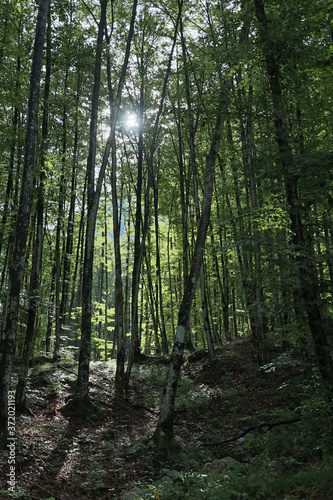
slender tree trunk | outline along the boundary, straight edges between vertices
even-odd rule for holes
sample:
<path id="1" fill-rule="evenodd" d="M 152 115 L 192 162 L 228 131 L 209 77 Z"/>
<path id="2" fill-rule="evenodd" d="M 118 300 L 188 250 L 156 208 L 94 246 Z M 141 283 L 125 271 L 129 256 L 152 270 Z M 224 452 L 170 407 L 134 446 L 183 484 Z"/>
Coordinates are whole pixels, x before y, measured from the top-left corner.
<path id="1" fill-rule="evenodd" d="M 6 229 L 10 200 L 10 198 L 13 188 L 13 176 L 15 156 L 15 152 L 17 137 L 17 127 L 19 111 L 17 107 L 15 107 L 14 111 L 12 127 L 12 135 L 13 133 L 10 155 L 8 173 L 4 205 L 1 223 L 0 238 L 0 256 L 1 254 L 4 236 Z"/>
<path id="2" fill-rule="evenodd" d="M 111 149 L 112 147 L 112 164 L 115 168 L 115 127 L 117 122 L 123 88 L 129 60 L 131 43 L 133 36 L 137 5 L 137 0 L 133 1 L 132 13 L 123 66 L 118 86 L 115 102 L 110 99 L 111 114 L 110 121 L 110 134 L 105 147 L 102 163 L 99 173 L 96 188 L 95 183 L 96 141 L 98 107 L 101 71 L 101 60 L 103 36 L 106 26 L 106 14 L 107 0 L 102 0 L 97 42 L 96 53 L 90 129 L 89 153 L 87 163 L 87 188 L 88 194 L 84 265 L 82 288 L 82 325 L 81 344 L 78 376 L 74 402 L 80 407 L 89 397 L 89 370 L 91 346 L 92 290 L 94 243 L 94 237 L 98 206 L 105 173 Z M 120 254 L 120 247 L 115 250 L 115 260 L 119 262 Z M 113 189 L 116 182 L 115 171 L 112 175 Z M 113 229 L 115 237 L 118 225 L 118 220 Z M 116 292 L 120 291 L 120 285 L 116 283 Z M 122 332 L 117 339 L 121 342 Z M 122 315 L 123 306 L 122 301 L 120 314 Z"/>
<path id="3" fill-rule="evenodd" d="M 194 200 L 196 213 L 197 227 L 199 227 L 200 217 L 200 212 L 197 173 L 195 150 L 195 135 L 196 131 L 194 125 L 194 119 L 192 109 L 192 104 L 190 92 L 190 84 L 188 72 L 185 37 L 181 18 L 180 23 L 180 31 L 182 47 L 183 62 L 185 78 L 185 83 L 189 124 L 189 137 L 190 159 L 190 163 L 192 168 L 192 172 L 194 195 Z M 204 329 L 208 348 L 209 355 L 212 360 L 216 359 L 211 330 L 208 312 L 208 307 L 206 294 L 204 260 L 203 260 L 200 272 L 200 284 L 201 302 L 202 308 Z"/>
<path id="4" fill-rule="evenodd" d="M 131 234 L 131 217 L 128 212 L 126 235 L 127 234 L 126 252 L 125 273 L 125 283 L 124 298 L 123 325 L 124 337 L 126 338 L 127 333 L 130 329 L 130 325 L 128 324 L 129 294 L 129 278 L 130 256 Z M 131 205 L 131 188 L 128 191 L 128 198 L 127 202 L 129 208 Z"/>
<path id="5" fill-rule="evenodd" d="M 10 199 L 13 188 L 13 178 L 15 159 L 15 154 L 18 138 L 18 131 L 19 109 L 15 105 L 14 110 L 12 124 L 12 136 L 9 161 L 8 174 L 4 204 L 0 230 L 0 256 L 2 251 L 3 239 L 5 234 L 8 215 L 8 210 L 10 203 Z M 16 78 L 15 87 L 17 94 L 19 93 L 21 65 L 21 58 L 18 54 L 16 66 Z M 20 54 L 22 30 L 22 18 L 19 21 L 19 26 L 17 34 L 18 40 L 18 50 Z M 8 246 L 10 241 L 10 237 L 8 237 Z M 3 276 L 5 273 L 3 269 Z"/>
<path id="6" fill-rule="evenodd" d="M 144 40 L 142 38 L 139 71 L 141 80 L 140 91 L 139 113 L 138 150 L 138 167 L 137 172 L 136 195 L 135 227 L 134 230 L 134 254 L 132 278 L 132 289 L 131 312 L 132 336 L 132 342 L 134 342 L 134 356 L 138 354 L 138 299 L 140 278 L 141 254 L 141 244 L 140 239 L 142 215 L 142 193 L 143 171 L 143 162 L 144 150 L 143 131 L 144 109 L 145 91 L 144 93 L 145 77 L 144 52 Z"/>
<path id="7" fill-rule="evenodd" d="M 77 90 L 75 98 L 76 103 L 75 108 L 74 142 L 73 153 L 72 173 L 71 178 L 71 193 L 67 227 L 66 242 L 63 266 L 62 291 L 59 315 L 60 319 L 60 331 L 69 326 L 68 318 L 69 296 L 70 270 L 71 266 L 73 249 L 74 229 L 75 208 L 76 202 L 76 188 L 77 166 L 78 136 L 78 111 L 80 95 L 81 78 L 79 74 L 77 84 Z"/>
<path id="8" fill-rule="evenodd" d="M 255 219 L 251 224 L 251 215 L 249 215 L 249 219 L 250 235 L 253 231 L 253 243 L 254 263 L 251 267 L 254 280 L 253 284 L 255 301 L 254 302 L 256 318 L 256 334 L 253 338 L 259 364 L 262 365 L 267 361 L 266 337 L 268 329 L 266 318 L 262 278 L 261 251 L 259 241 L 258 223 Z M 238 93 L 241 113 L 240 118 L 242 153 L 244 172 L 244 176 L 248 181 L 248 210 L 249 214 L 258 210 L 258 199 L 257 192 L 258 188 L 254 177 L 253 164 L 252 116 L 252 97 L 253 91 L 251 83 L 248 90 L 247 101 L 243 107 L 244 92 L 239 86 Z M 242 79 L 241 70 L 239 70 L 237 79 L 238 87 Z M 244 116 L 247 118 L 244 123 Z"/>
<path id="9" fill-rule="evenodd" d="M 85 247 L 82 290 L 82 326 L 78 376 L 74 400 L 76 403 L 81 404 L 89 397 L 89 369 L 91 349 L 91 339 L 92 297 L 93 265 L 95 228 L 97 209 L 97 197 L 95 194 L 95 172 L 97 123 L 101 68 L 102 45 L 106 22 L 106 11 L 108 0 L 102 0 L 96 48 L 96 54 L 95 63 L 91 113 L 89 143 L 89 150 L 87 162 L 87 191 L 88 195 L 87 206 L 87 219 L 85 241 Z"/>
<path id="10" fill-rule="evenodd" d="M 221 142 L 224 119 L 227 110 L 228 102 L 228 98 L 231 86 L 231 81 L 227 80 L 223 85 L 220 100 L 220 104 L 213 137 L 209 153 L 206 160 L 205 186 L 204 188 L 202 208 L 190 273 L 185 288 L 179 311 L 175 343 L 173 348 L 172 357 L 161 403 L 159 420 L 154 435 L 154 440 L 161 446 L 168 446 L 173 437 L 174 406 L 184 349 L 185 343 L 185 330 L 191 308 L 192 303 L 202 264 L 206 235 L 210 220 L 211 203 L 213 191 L 215 165 Z"/>
<path id="11" fill-rule="evenodd" d="M 252 258 L 252 252 L 242 244 L 242 248 L 237 242 L 237 254 L 242 280 L 242 284 L 251 326 L 252 341 L 255 348 L 258 364 L 262 366 L 263 360 L 263 356 L 261 332 L 258 322 L 256 286 L 256 278 L 254 274 Z M 233 216 L 230 200 L 227 193 L 226 198 L 232 220 L 232 224 L 234 235 L 235 242 L 243 241 L 250 236 L 251 242 L 253 241 L 252 230 L 252 226 L 249 220 L 248 232 L 244 225 L 244 211 L 241 202 L 238 172 L 236 168 L 232 166 L 232 172 L 235 189 L 236 198 L 237 214 L 239 221 L 239 233 L 237 230 L 235 220 Z M 228 121 L 228 140 L 232 151 L 234 149 L 231 125 Z M 247 188 L 247 206 L 249 211 L 250 204 L 249 191 Z M 224 175 L 221 164 L 221 174 Z"/>
<path id="12" fill-rule="evenodd" d="M 104 242 L 104 256 L 105 278 L 105 297 L 104 320 L 104 357 L 107 362 L 107 355 L 108 327 L 108 304 L 109 300 L 108 285 L 108 234 L 107 229 L 108 231 L 107 224 L 107 195 L 106 184 L 104 181 Z"/>
<path id="13" fill-rule="evenodd" d="M 53 263 L 51 279 L 50 296 L 48 304 L 48 319 L 46 333 L 46 341 L 45 339 L 46 345 L 45 350 L 47 355 L 49 355 L 51 351 L 51 344 L 52 328 L 54 312 L 54 306 L 55 284 L 55 279 L 56 267 Z"/>
<path id="14" fill-rule="evenodd" d="M 182 282 L 184 286 L 188 277 L 189 269 L 189 254 L 188 231 L 189 196 L 190 176 L 186 171 L 184 164 L 183 143 L 181 120 L 181 108 L 180 101 L 178 98 L 177 109 L 174 109 L 174 114 L 177 127 L 178 139 L 178 151 L 176 146 L 174 146 L 175 152 L 178 158 L 181 206 L 182 228 L 182 246 L 183 278 Z M 189 326 L 190 318 L 186 326 L 185 343 L 189 350 L 193 348 Z M 177 88 L 178 96 L 180 93 L 179 76 L 179 72 L 177 72 Z"/>
<path id="15" fill-rule="evenodd" d="M 200 284 L 201 302 L 203 317 L 203 321 L 205 334 L 209 355 L 211 360 L 215 360 L 216 356 L 213 342 L 209 318 L 208 311 L 207 296 L 206 291 L 205 276 L 204 259 L 201 264 L 200 275 Z M 198 230 L 199 228 L 201 215 L 200 214 L 199 197 L 198 193 L 197 176 L 195 161 L 195 158 L 192 158 L 193 177 L 194 193 L 194 198 L 196 213 L 197 225 Z M 192 149 L 192 154 L 194 154 L 194 143 Z"/>
<path id="16" fill-rule="evenodd" d="M 47 22 L 46 45 L 46 69 L 43 102 L 42 134 L 41 160 L 41 179 L 45 174 L 45 161 L 48 147 L 47 140 L 48 142 L 49 108 L 50 82 L 51 78 L 51 31 L 52 33 L 51 24 L 51 9 L 49 4 Z M 45 340 L 45 348 L 47 356 L 50 352 L 52 320 L 51 319 L 50 310 L 52 313 L 53 307 L 48 307 L 48 319 L 47 332 Z M 52 288 L 54 281 L 54 276 L 52 276 L 51 285 L 51 292 L 50 297 L 53 297 Z M 44 195 L 43 190 L 40 196 Z M 43 198 L 41 201 L 44 202 Z"/>
<path id="17" fill-rule="evenodd" d="M 113 218 L 113 230 L 115 269 L 115 328 L 117 344 L 117 364 L 115 380 L 116 386 L 118 388 L 122 388 L 124 382 L 125 364 L 124 366 L 125 356 L 124 333 L 123 326 L 124 302 L 122 280 L 122 269 L 120 243 L 120 226 L 121 222 L 119 218 L 118 211 L 117 178 L 116 174 L 117 170 L 116 165 L 116 150 L 115 139 L 112 146 L 112 196 Z"/>
<path id="18" fill-rule="evenodd" d="M 153 160 L 155 151 L 160 120 L 163 110 L 168 80 L 171 68 L 176 41 L 183 2 L 183 0 L 181 0 L 179 6 L 178 15 L 175 27 L 173 42 L 169 57 L 167 69 L 165 73 L 162 92 L 158 110 L 155 121 L 152 136 L 149 156 L 148 159 L 148 174 L 147 187 L 145 195 L 145 210 L 141 241 L 140 246 L 140 252 L 137 266 L 134 270 L 136 283 L 139 283 L 139 280 L 145 245 L 145 240 L 147 235 L 148 229 L 150 201 L 150 188 L 153 182 Z M 126 371 L 126 378 L 125 382 L 126 386 L 129 384 L 130 376 L 137 349 L 137 341 L 138 337 L 137 324 L 135 317 L 138 313 L 138 294 L 136 294 L 132 299 L 132 309 L 134 316 L 132 319 L 131 344 L 131 349 Z"/>
<path id="19" fill-rule="evenodd" d="M 28 107 L 25 147 L 24 166 L 16 228 L 13 252 L 9 269 L 9 278 L 4 324 L 1 335 L 0 358 L 0 446 L 5 447 L 7 428 L 7 413 L 8 393 L 10 386 L 13 360 L 15 349 L 15 342 L 17 331 L 17 324 L 19 308 L 19 299 L 25 260 L 25 251 L 29 225 L 33 184 L 33 177 L 35 162 L 35 152 L 37 117 L 39 102 L 40 80 L 43 52 L 44 37 L 46 25 L 49 0 L 40 0 L 39 4 L 30 83 L 30 91 Z"/>
<path id="20" fill-rule="evenodd" d="M 170 311 L 172 328 L 173 338 L 174 342 L 175 340 L 175 332 L 174 315 L 174 311 L 173 302 L 174 304 L 173 296 L 172 275 L 171 271 L 170 252 L 170 244 L 171 236 L 170 238 L 171 224 L 171 215 L 172 207 L 171 207 L 169 216 L 168 217 L 169 225 L 168 223 L 167 245 L 168 270 L 169 282 L 170 304 Z"/>
<path id="21" fill-rule="evenodd" d="M 229 341 L 231 340 L 231 337 L 229 329 L 229 319 L 228 302 L 226 296 L 228 292 L 226 283 L 223 284 L 220 271 L 219 264 L 215 248 L 215 243 L 213 229 L 212 227 L 210 233 L 213 252 L 213 258 L 215 266 L 215 270 L 220 292 L 220 297 L 222 304 L 222 315 L 223 329 L 226 340 Z M 220 242 L 220 247 L 222 262 L 222 273 L 225 274 L 224 268 L 225 266 L 223 255 L 222 236 Z M 222 220 L 219 218 L 218 216 L 218 220 Z"/>
<path id="22" fill-rule="evenodd" d="M 148 233 L 147 241 L 148 240 L 147 244 L 145 248 L 145 259 L 147 279 L 148 283 L 147 292 L 147 299 L 149 303 L 150 309 L 150 313 L 154 332 L 155 342 L 155 353 L 160 355 L 161 350 L 158 332 L 159 326 L 159 320 L 157 314 L 156 316 L 156 311 L 158 311 L 157 301 L 156 296 L 154 290 L 150 264 L 151 260 L 150 247 L 151 245 L 150 234 Z"/>
<path id="23" fill-rule="evenodd" d="M 236 308 L 235 291 L 235 287 L 233 287 L 232 290 L 232 304 L 233 318 L 233 322 L 234 338 L 238 338 L 239 334 L 238 336 L 237 319 Z"/>
<path id="24" fill-rule="evenodd" d="M 168 347 L 165 324 L 163 304 L 162 286 L 161 265 L 159 243 L 159 234 L 158 211 L 158 191 L 159 173 L 157 173 L 154 183 L 153 189 L 154 193 L 154 210 L 155 232 L 156 258 L 156 270 L 157 276 L 156 293 L 156 297 L 158 297 L 158 303 L 159 311 L 157 310 L 157 314 L 159 312 L 160 324 L 162 344 L 162 348 L 163 354 L 168 355 Z"/>
<path id="25" fill-rule="evenodd" d="M 72 279 L 71 296 L 68 313 L 68 325 L 70 325 L 75 296 L 77 276 L 79 271 L 79 283 L 77 293 L 77 298 L 81 297 L 81 291 L 83 260 L 83 250 L 82 250 L 84 230 L 85 214 L 86 203 L 85 202 L 86 198 L 87 182 L 87 178 L 85 178 L 82 200 L 82 205 L 79 230 L 77 247 L 76 252 L 75 263 L 73 275 Z M 81 300 L 78 300 L 78 304 L 80 304 Z"/>
<path id="26" fill-rule="evenodd" d="M 222 228 L 220 223 L 218 227 L 219 245 L 221 256 L 222 277 L 219 271 L 219 264 L 216 255 L 216 267 L 218 274 L 218 279 L 220 290 L 222 306 L 223 331 L 226 340 L 229 341 L 231 340 L 231 335 L 229 325 L 229 276 L 227 264 L 224 250 L 225 246 L 224 243 L 225 239 L 222 233 Z M 220 209 L 220 200 L 217 192 L 216 183 L 215 184 L 215 194 L 217 217 L 218 220 L 221 220 Z M 213 237 L 213 233 L 212 231 L 212 239 Z"/>
<path id="27" fill-rule="evenodd" d="M 55 259 L 56 270 L 55 281 L 55 315 L 55 342 L 53 355 L 53 359 L 55 360 L 59 359 L 59 355 L 61 335 L 62 314 L 60 309 L 64 308 L 64 302 L 65 298 L 62 296 L 60 302 L 60 292 L 65 286 L 61 287 L 61 273 L 62 253 L 63 255 L 61 240 L 62 234 L 64 239 L 64 216 L 65 194 L 65 169 L 67 149 L 67 115 L 66 102 L 63 109 L 62 130 L 62 154 L 59 197 L 58 206 L 58 214 L 56 234 Z M 65 99 L 66 99 L 66 95 L 68 76 L 68 70 L 66 67 L 64 90 Z M 67 271 L 67 268 L 64 273 Z"/>
<path id="28" fill-rule="evenodd" d="M 44 171 L 41 171 L 38 192 L 37 217 L 37 222 L 34 246 L 29 296 L 29 304 L 26 335 L 20 368 L 16 393 L 16 404 L 18 409 L 24 409 L 26 405 L 26 389 L 29 366 L 29 362 L 33 352 L 35 328 L 35 324 L 37 309 L 39 298 L 39 288 L 40 274 L 42 263 L 43 239 L 44 205 L 44 198 L 43 194 L 44 186 Z"/>
<path id="29" fill-rule="evenodd" d="M 121 76 L 119 82 L 116 98 L 114 101 L 113 91 L 111 83 L 111 66 L 109 53 L 107 59 L 107 72 L 109 96 L 109 101 L 111 113 L 110 120 L 110 133 L 105 150 L 102 168 L 99 176 L 98 187 L 101 177 L 101 172 L 105 171 L 106 165 L 106 160 L 109 156 L 110 148 L 112 149 L 112 179 L 111 181 L 112 187 L 113 225 L 114 240 L 115 266 L 115 339 L 117 343 L 117 365 L 115 379 L 116 387 L 122 388 L 125 384 L 124 379 L 125 353 L 123 323 L 124 306 L 122 280 L 120 241 L 120 221 L 121 217 L 118 216 L 118 202 L 117 189 L 116 166 L 116 152 L 115 127 L 118 115 L 121 100 L 122 90 L 124 85 L 130 52 L 131 43 L 134 31 L 134 24 L 136 16 L 137 0 L 133 0 L 132 14 L 126 48 L 125 56 Z"/>

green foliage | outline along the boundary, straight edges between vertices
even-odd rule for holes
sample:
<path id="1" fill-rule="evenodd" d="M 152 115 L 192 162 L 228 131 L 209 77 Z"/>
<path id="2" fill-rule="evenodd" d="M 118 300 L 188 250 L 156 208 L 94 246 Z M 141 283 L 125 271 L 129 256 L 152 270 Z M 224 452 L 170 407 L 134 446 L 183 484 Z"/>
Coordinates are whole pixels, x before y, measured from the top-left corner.
<path id="1" fill-rule="evenodd" d="M 283 353 L 276 358 L 273 361 L 262 366 L 259 369 L 265 373 L 268 373 L 273 372 L 277 369 L 281 367 L 295 366 L 299 366 L 302 365 L 302 362 L 293 356 L 293 354 L 292 349 L 288 351 Z"/>
<path id="2" fill-rule="evenodd" d="M 168 500 L 187 498 L 191 499 L 228 500 L 250 500 L 255 499 L 259 500 L 285 498 L 285 494 L 292 498 L 312 497 L 325 498 L 331 490 L 331 477 L 333 470 L 333 459 L 331 458 L 328 462 L 320 466 L 303 470 L 299 472 L 288 473 L 288 469 L 296 465 L 290 461 L 285 474 L 277 476 L 274 470 L 270 472 L 269 468 L 243 475 L 236 473 L 228 473 L 218 478 L 213 478 L 205 474 L 190 472 L 174 473 L 175 477 L 166 476 L 139 493 L 137 499 L 162 498 Z"/>
<path id="3" fill-rule="evenodd" d="M 281 102 L 286 112 L 287 135 L 291 152 L 286 170 L 281 167 L 281 155 L 274 134 L 274 111 L 259 26 L 247 2 L 184 2 L 185 59 L 179 35 L 164 103 L 153 165 L 154 183 L 158 200 L 156 214 L 151 192 L 147 234 L 140 278 L 139 312 L 141 348 L 153 353 L 165 325 L 167 340 L 172 345 L 177 315 L 186 279 L 184 256 L 191 262 L 197 230 L 194 190 L 195 182 L 202 202 L 206 157 L 209 150 L 223 82 L 232 75 L 232 90 L 225 120 L 222 145 L 217 154 L 214 197 L 205 256 L 205 288 L 214 343 L 225 342 L 228 327 L 232 335 L 254 334 L 263 348 L 292 346 L 296 351 L 309 336 L 309 324 L 300 291 L 300 278 L 310 265 L 319 290 L 316 302 L 330 332 L 333 312 L 332 274 L 333 270 L 332 235 L 333 177 L 331 173 L 333 144 L 332 125 L 333 89 L 331 74 L 332 18 L 325 2 L 324 1 L 264 2 L 282 89 Z M 86 180 L 96 29 L 91 17 L 99 15 L 99 2 L 91 2 L 88 10 L 83 2 L 63 2 L 51 4 L 51 44 L 44 44 L 50 53 L 51 75 L 49 101 L 43 101 L 47 87 L 45 67 L 42 76 L 36 151 L 37 155 L 25 270 L 22 285 L 16 352 L 22 354 L 27 323 L 38 211 L 38 186 L 43 186 L 43 246 L 34 334 L 35 352 L 44 350 L 46 333 L 51 327 L 52 351 L 56 322 L 60 319 L 62 335 L 61 361 L 72 364 L 81 342 L 82 281 L 87 204 Z M 144 0 L 138 12 L 116 133 L 115 151 L 121 239 L 121 260 L 124 297 L 125 339 L 130 337 L 134 243 L 134 208 L 137 201 L 138 158 L 138 131 L 125 131 L 124 118 L 128 112 L 138 112 L 142 92 L 143 190 L 148 187 L 147 162 L 151 156 L 150 143 L 163 83 L 178 2 L 166 6 Z M 21 183 L 30 69 L 37 3 L 28 1 L 2 2 L 0 9 L 0 186 L 0 236 L 0 317 L 4 312 L 8 282 L 8 264 L 12 250 Z M 92 293 L 92 359 L 106 359 L 113 348 L 115 321 L 115 283 L 110 171 L 106 171 L 104 200 L 99 206 L 96 227 Z M 116 90 L 125 50 L 129 11 L 127 3 L 114 2 L 107 15 L 111 40 L 102 47 L 102 77 L 96 150 L 96 178 L 102 161 L 109 119 L 106 56 L 110 49 L 112 87 Z M 303 417 L 304 437 L 294 435 L 295 443 L 311 453 L 331 454 L 331 411 L 315 371 L 304 404 L 299 410 Z M 188 380 L 180 380 L 175 412 L 204 411 L 209 415 L 211 396 L 206 388 L 198 391 Z M 166 368 L 151 364 L 134 368 L 133 375 L 150 385 L 145 404 L 154 409 L 159 405 L 166 374 Z M 195 293 L 190 325 L 192 340 L 201 348 L 205 342 L 199 286 Z M 51 396 L 56 396 L 62 388 L 74 385 L 75 376 L 66 378 L 56 372 L 52 381 L 46 377 L 51 365 L 40 366 L 34 370 L 45 376 Z M 240 408 L 243 395 L 231 386 L 232 372 L 225 376 L 223 391 L 218 395 L 222 404 Z M 306 367 L 289 351 L 272 362 L 265 363 L 261 370 L 266 374 L 288 366 Z M 265 460 L 273 461 L 287 437 L 282 430 L 268 433 Z M 306 242 L 300 249 L 295 242 L 290 216 L 302 219 Z M 288 212 L 287 179 L 295 179 L 294 207 Z M 155 224 L 157 220 L 162 275 L 158 276 Z M 48 138 L 44 140 L 43 111 L 49 112 Z M 75 195 L 74 219 L 68 224 L 69 207 Z M 181 481 L 204 483 L 203 476 L 189 477 Z M 266 485 L 256 485 L 253 494 L 266 494 Z M 58 318 L 61 301 L 66 304 L 64 317 Z M 64 261 L 69 258 L 69 275 L 64 277 Z M 142 192 L 142 221 L 146 209 Z M 306 257 L 306 261 L 299 273 L 299 262 Z M 224 425 L 212 414 L 219 428 Z M 66 247 L 73 229 L 73 241 Z"/>
<path id="4" fill-rule="evenodd" d="M 30 496 L 25 489 L 21 488 L 18 489 L 18 490 L 13 493 L 9 493 L 8 491 L 0 491 L 0 494 L 3 494 L 5 498 L 6 497 L 8 496 L 8 498 L 19 499 L 28 500 L 31 498 Z M 55 500 L 54 497 L 51 497 L 46 500 Z"/>
<path id="5" fill-rule="evenodd" d="M 328 400 L 326 392 L 318 373 L 315 372 L 312 376 L 308 385 L 303 388 L 308 393 L 308 397 L 304 402 L 301 408 L 302 416 L 302 444 L 309 453 L 324 457 L 333 455 L 333 441 L 331 431 L 333 423 L 333 414 L 332 403 Z"/>
<path id="6" fill-rule="evenodd" d="M 244 333 L 248 331 L 249 311 L 262 308 L 268 317 L 269 335 L 277 341 L 276 332 L 282 331 L 292 342 L 301 335 L 300 322 L 293 310 L 290 294 L 295 280 L 292 256 L 294 251 L 277 148 L 274 138 L 270 92 L 259 43 L 258 26 L 252 18 L 247 37 L 238 45 L 238 35 L 247 25 L 246 3 L 239 8 L 233 1 L 222 9 L 214 2 L 206 8 L 191 2 L 183 7 L 188 59 L 189 92 L 196 129 L 195 144 L 197 179 L 201 198 L 204 172 L 204 159 L 209 146 L 221 83 L 227 75 L 237 74 L 228 110 L 228 132 L 224 136 L 216 178 L 216 192 L 211 215 L 213 241 L 207 241 L 206 265 L 207 273 L 207 291 L 216 335 L 222 322 L 219 274 L 222 279 L 222 290 L 227 291 L 230 329 L 234 315 Z M 288 113 L 294 162 L 291 167 L 300 178 L 299 203 L 302 215 L 309 217 L 307 224 L 320 246 L 316 251 L 323 265 L 323 284 L 329 276 L 330 246 L 325 233 L 332 226 L 327 207 L 333 181 L 326 175 L 331 163 L 332 136 L 329 125 L 333 86 L 328 78 L 328 62 L 331 49 L 325 8 L 302 1 L 279 9 L 274 2 L 266 6 L 283 83 L 283 101 Z M 75 185 L 76 204 L 70 276 L 74 268 L 76 251 L 80 260 L 79 226 L 83 199 L 89 130 L 89 120 L 96 28 L 83 4 L 71 11 L 69 2 L 52 6 L 52 21 L 58 28 L 52 29 L 51 52 L 52 79 L 48 106 L 52 117 L 43 166 L 45 174 L 44 198 L 47 224 L 45 228 L 49 249 L 44 251 L 40 283 L 38 348 L 42 343 L 47 323 L 59 206 L 65 207 L 60 224 L 62 229 L 59 247 L 65 247 L 67 214 L 71 192 L 70 178 L 73 161 L 77 166 Z M 186 238 L 189 243 L 188 255 L 192 254 L 196 225 L 193 209 L 193 185 L 190 166 L 189 120 L 184 61 L 178 47 L 177 70 L 170 75 L 159 140 L 158 175 L 159 212 L 158 217 L 163 307 L 167 337 L 171 343 L 183 286 L 183 235 L 178 140 L 181 141 L 189 214 Z M 15 106 L 25 115 L 35 10 L 28 2 L 20 2 L 13 9 L 4 4 L 0 24 L 3 77 L 1 84 L 2 108 L 0 119 L 1 185 L 7 184 L 11 143 L 16 139 L 15 162 L 19 164 L 23 130 L 13 131 L 11 124 Z M 174 9 L 157 11 L 148 1 L 138 14 L 119 124 L 120 129 L 127 111 L 137 112 L 140 85 L 144 87 L 144 148 L 149 151 L 149 139 L 161 90 L 172 28 L 168 18 Z M 110 179 L 106 175 L 106 247 L 104 232 L 104 206 L 99 207 L 95 241 L 94 283 L 92 293 L 94 339 L 104 321 L 106 267 L 108 270 L 107 341 L 111 341 L 114 322 L 114 261 L 112 239 L 112 214 L 110 208 Z M 128 299 L 130 295 L 133 256 L 132 201 L 134 207 L 137 170 L 136 138 L 123 132 L 117 137 L 118 177 L 124 219 L 121 232 L 123 283 L 128 282 Z M 143 268 L 143 299 L 139 306 L 143 329 L 148 328 L 147 345 L 153 347 L 154 341 L 151 308 L 157 306 L 147 284 L 146 273 L 150 274 L 153 286 L 157 283 L 155 237 L 153 229 L 154 210 L 151 205 L 148 242 L 150 269 Z M 128 9 L 121 5 L 114 5 L 111 52 L 112 81 L 117 82 L 123 57 Z M 101 135 L 107 124 L 105 56 L 103 52 L 102 85 L 98 128 Z M 202 326 L 199 292 L 190 328 L 200 345 Z M 67 110 L 66 136 L 67 148 L 64 160 L 64 191 L 60 200 L 59 188 L 61 175 L 64 105 Z M 260 248 L 260 270 L 248 274 L 240 267 L 239 254 L 245 262 L 251 262 L 258 244 Z M 75 300 L 72 316 L 70 339 L 80 339 L 80 304 Z M 255 297 L 247 297 L 243 286 L 247 281 L 256 283 L 263 292 L 263 304 L 257 304 Z M 10 241 L 10 216 L 3 230 L 5 247 Z M 97 141 L 97 164 L 102 157 L 105 137 Z M 102 356 L 102 345 L 93 339 L 95 357 Z M 236 309 L 231 313 L 230 291 L 235 291 Z M 8 200 L 15 215 L 15 194 L 12 189 Z M 79 298 L 79 279 L 72 283 L 75 299 Z M 27 254 L 27 277 L 31 269 L 32 251 Z M 277 317 L 289 316 L 282 329 L 277 323 Z M 76 129 L 78 134 L 77 158 L 73 158 Z M 244 143 L 244 129 L 250 132 L 250 145 Z M 41 144 L 38 144 L 37 174 L 41 161 Z M 25 61 L 18 71 L 16 64 L 18 54 Z M 0 264 L 6 267 L 5 252 L 1 252 Z M 97 18 L 98 4 L 90 7 Z M 249 153 L 249 165 L 245 161 L 244 150 Z M 36 211 L 36 191 L 32 207 Z M 142 334 L 142 348 L 147 338 Z M 23 293 L 28 296 L 28 283 Z M 130 235 L 127 249 L 127 230 Z"/>

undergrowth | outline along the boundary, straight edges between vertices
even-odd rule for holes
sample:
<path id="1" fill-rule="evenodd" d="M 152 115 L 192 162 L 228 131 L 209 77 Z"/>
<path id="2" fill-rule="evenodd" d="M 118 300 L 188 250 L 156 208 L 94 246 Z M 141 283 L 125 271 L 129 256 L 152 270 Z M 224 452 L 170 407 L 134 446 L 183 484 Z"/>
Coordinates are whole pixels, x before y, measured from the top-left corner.
<path id="1" fill-rule="evenodd" d="M 223 472 L 216 477 L 216 473 L 202 473 L 202 463 L 213 462 L 213 456 L 208 454 L 202 458 L 195 446 L 180 450 L 172 459 L 176 471 L 164 471 L 160 479 L 139 489 L 136 496 L 128 498 L 174 500 L 186 498 L 193 500 L 200 499 L 214 500 L 291 499 L 333 499 L 333 439 L 332 435 L 333 421 L 332 407 L 327 403 L 322 385 L 315 369 L 310 376 L 298 382 L 301 386 L 303 397 L 299 406 L 295 408 L 293 413 L 287 408 L 279 408 L 271 415 L 278 420 L 291 419 L 296 414 L 300 416 L 300 421 L 291 425 L 283 425 L 251 432 L 246 438 L 237 441 L 232 453 L 235 459 L 241 460 L 239 469 Z M 197 404 L 199 410 L 203 412 L 209 398 L 209 393 L 198 396 L 198 388 L 193 384 L 186 381 L 180 386 L 178 408 L 183 406 L 183 410 L 188 410 L 190 403 L 193 410 Z M 226 390 L 221 399 L 222 403 L 231 399 L 239 405 L 237 389 L 232 387 Z M 269 371 L 275 371 L 273 362 L 269 367 Z M 205 397 L 207 401 L 203 404 Z"/>

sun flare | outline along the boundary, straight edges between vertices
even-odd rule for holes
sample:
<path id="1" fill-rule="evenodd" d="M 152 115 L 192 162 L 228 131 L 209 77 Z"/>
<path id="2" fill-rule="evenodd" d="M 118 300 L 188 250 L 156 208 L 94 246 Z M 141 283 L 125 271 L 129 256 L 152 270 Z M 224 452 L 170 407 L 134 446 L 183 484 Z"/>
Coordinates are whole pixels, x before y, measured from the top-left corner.
<path id="1" fill-rule="evenodd" d="M 128 130 L 132 130 L 137 128 L 139 124 L 137 115 L 134 113 L 128 113 L 125 119 L 125 128 Z"/>

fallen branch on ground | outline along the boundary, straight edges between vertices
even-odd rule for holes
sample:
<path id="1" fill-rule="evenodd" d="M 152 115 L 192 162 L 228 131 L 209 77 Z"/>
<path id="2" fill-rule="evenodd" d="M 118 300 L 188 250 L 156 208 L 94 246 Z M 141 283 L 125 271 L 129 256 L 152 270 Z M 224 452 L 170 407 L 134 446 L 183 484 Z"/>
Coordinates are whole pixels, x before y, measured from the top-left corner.
<path id="1" fill-rule="evenodd" d="M 77 378 L 77 373 L 76 373 L 69 369 L 59 364 L 57 364 L 57 368 L 59 368 L 65 371 L 66 371 L 71 374 L 75 375 Z"/>
<path id="2" fill-rule="evenodd" d="M 236 441 L 252 431 L 265 429 L 270 430 L 275 427 L 282 425 L 286 425 L 296 423 L 301 421 L 301 418 L 293 418 L 295 419 L 290 419 L 276 422 L 270 423 L 267 422 L 252 426 L 248 428 L 241 433 L 233 437 L 223 441 L 206 443 L 201 443 L 205 446 L 218 446 L 232 442 Z"/>

